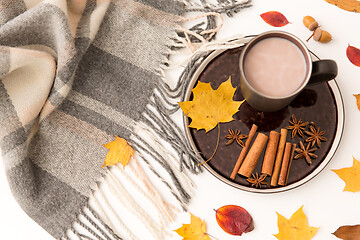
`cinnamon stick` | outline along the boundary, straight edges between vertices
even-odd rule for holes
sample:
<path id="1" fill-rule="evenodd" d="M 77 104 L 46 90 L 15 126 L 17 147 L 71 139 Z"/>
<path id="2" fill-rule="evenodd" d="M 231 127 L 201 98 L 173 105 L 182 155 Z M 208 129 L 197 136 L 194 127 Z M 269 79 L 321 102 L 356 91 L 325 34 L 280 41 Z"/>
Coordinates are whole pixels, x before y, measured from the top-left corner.
<path id="1" fill-rule="evenodd" d="M 279 185 L 283 186 L 286 185 L 286 180 L 289 167 L 291 153 L 292 151 L 292 144 L 288 142 L 287 142 L 285 146 L 284 154 L 283 156 L 280 173 L 279 175 L 278 184 Z"/>
<path id="2" fill-rule="evenodd" d="M 234 180 L 239 170 L 241 165 L 244 160 L 248 150 L 251 144 L 253 138 L 258 128 L 257 125 L 253 124 L 251 128 L 247 139 L 245 143 L 245 145 L 241 151 L 234 168 L 230 177 L 230 179 Z"/>
<path id="3" fill-rule="evenodd" d="M 287 169 L 285 180 L 285 181 L 284 185 L 286 185 L 288 180 L 290 169 L 294 155 L 295 149 L 296 148 L 296 144 L 294 143 L 293 142 L 291 151 L 290 155 L 289 162 Z"/>
<path id="4" fill-rule="evenodd" d="M 243 163 L 240 168 L 238 173 L 246 177 L 250 177 L 253 172 L 255 168 L 259 158 L 265 146 L 268 139 L 268 138 L 269 137 L 262 133 L 259 133 L 256 138 L 246 157 L 243 162 Z"/>
<path id="5" fill-rule="evenodd" d="M 269 138 L 268 143 L 266 148 L 264 157 L 263 162 L 261 173 L 266 174 L 270 176 L 272 175 L 276 154 L 280 137 L 280 133 L 279 133 L 275 131 L 271 131 L 269 135 Z"/>
<path id="6" fill-rule="evenodd" d="M 287 129 L 281 129 L 280 134 L 280 138 L 276 156 L 275 161 L 274 167 L 273 171 L 270 185 L 273 186 L 277 186 L 278 178 L 281 166 L 282 159 L 286 141 L 287 133 Z"/>

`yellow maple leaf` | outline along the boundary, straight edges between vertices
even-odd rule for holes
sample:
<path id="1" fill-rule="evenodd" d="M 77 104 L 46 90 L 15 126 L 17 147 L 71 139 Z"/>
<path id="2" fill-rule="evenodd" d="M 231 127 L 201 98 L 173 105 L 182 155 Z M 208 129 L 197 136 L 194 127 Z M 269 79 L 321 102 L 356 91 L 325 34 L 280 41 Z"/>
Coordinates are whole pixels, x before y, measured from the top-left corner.
<path id="1" fill-rule="evenodd" d="M 319 228 L 314 227 L 310 227 L 307 222 L 307 218 L 303 211 L 303 206 L 302 206 L 293 214 L 289 220 L 284 217 L 278 213 L 277 212 L 278 218 L 278 223 L 279 233 L 275 235 L 274 235 L 277 239 L 282 240 L 310 240 L 316 233 Z"/>
<path id="2" fill-rule="evenodd" d="M 111 142 L 104 145 L 109 151 L 106 156 L 105 159 L 104 163 L 102 167 L 113 165 L 114 165 L 120 162 L 123 166 L 124 169 L 127 164 L 128 164 L 131 158 L 134 154 L 134 151 L 132 147 L 128 144 L 126 140 L 115 135 L 115 140 Z"/>
<path id="3" fill-rule="evenodd" d="M 191 217 L 191 219 L 190 224 L 183 224 L 183 226 L 176 230 L 173 230 L 177 233 L 184 238 L 181 240 L 211 240 L 206 232 L 206 223 L 199 218 L 190 213 Z"/>
<path id="4" fill-rule="evenodd" d="M 179 102 L 179 104 L 185 115 L 186 115 L 192 119 L 192 123 L 188 127 L 195 128 L 198 130 L 203 129 L 207 132 L 214 128 L 217 124 L 221 122 L 225 123 L 234 120 L 232 116 L 237 112 L 240 106 L 244 101 L 233 101 L 233 97 L 236 90 L 236 88 L 233 88 L 231 82 L 231 76 L 229 79 L 221 84 L 218 89 L 214 90 L 209 83 L 198 82 L 197 86 L 192 90 L 193 94 L 193 100 L 191 101 Z"/>
<path id="5" fill-rule="evenodd" d="M 345 183 L 345 187 L 343 191 L 356 192 L 360 191 L 360 162 L 353 157 L 353 166 L 351 167 L 334 170 L 331 171 L 335 172 Z"/>
<path id="6" fill-rule="evenodd" d="M 359 111 L 360 111 L 360 94 L 354 94 L 354 95 L 356 99 L 356 103 Z"/>

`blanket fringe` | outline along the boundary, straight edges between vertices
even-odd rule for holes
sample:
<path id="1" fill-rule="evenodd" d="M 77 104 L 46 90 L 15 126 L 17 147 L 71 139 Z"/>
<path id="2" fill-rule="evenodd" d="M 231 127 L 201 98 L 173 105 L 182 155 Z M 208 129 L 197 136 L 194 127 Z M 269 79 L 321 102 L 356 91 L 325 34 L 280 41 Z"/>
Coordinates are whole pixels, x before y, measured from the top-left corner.
<path id="1" fill-rule="evenodd" d="M 103 191 L 100 187 L 94 194 L 92 199 L 90 200 L 94 200 L 95 203 L 96 201 L 96 205 L 100 207 L 104 213 L 106 217 L 103 219 L 107 219 L 108 223 L 111 225 L 112 221 L 108 219 L 114 219 L 116 224 L 112 224 L 112 229 L 116 232 L 120 231 L 116 229 L 120 229 L 132 240 L 138 240 L 122 220 L 121 218 L 114 209 L 109 202 L 109 201 L 103 192 Z M 103 204 L 104 208 L 100 205 Z"/>
<path id="2" fill-rule="evenodd" d="M 251 6 L 251 0 L 217 0 L 217 3 L 212 3 L 211 1 L 205 0 L 180 0 L 181 2 L 185 4 L 187 11 L 192 12 L 210 12 L 225 13 L 230 17 L 232 17 L 234 13 L 238 13 L 241 9 L 246 8 Z"/>
<path id="3" fill-rule="evenodd" d="M 138 143 L 133 143 L 133 145 L 137 151 L 141 153 L 142 155 L 146 154 L 148 155 L 158 163 L 161 167 L 165 169 L 172 181 L 177 191 L 176 191 L 171 187 L 170 189 L 173 194 L 179 197 L 176 198 L 180 199 L 180 203 L 184 210 L 186 211 L 187 209 L 186 204 L 190 201 L 190 197 L 189 193 L 185 190 L 180 182 L 180 181 L 175 174 L 175 171 L 169 166 L 167 161 L 165 160 L 163 156 L 156 152 L 156 150 L 144 141 L 140 140 L 139 141 Z M 160 176 L 159 172 L 157 175 Z M 153 166 L 152 169 L 154 169 Z"/>
<path id="4" fill-rule="evenodd" d="M 105 179 L 104 183 L 110 190 L 110 191 L 124 207 L 130 210 L 130 212 L 134 214 L 145 226 L 148 229 L 155 239 L 163 239 L 163 234 L 162 227 L 153 220 L 140 205 L 138 205 L 137 201 L 133 198 L 131 196 L 127 191 L 123 184 L 109 171 L 107 173 L 107 178 L 111 179 Z"/>
<path id="5" fill-rule="evenodd" d="M 63 237 L 63 239 L 72 239 L 81 240 L 85 239 L 108 240 L 122 240 L 107 224 L 103 222 L 103 221 L 92 208 L 87 204 L 81 211 L 73 225 L 68 231 L 66 237 Z"/>
<path id="6" fill-rule="evenodd" d="M 187 29 L 180 26 L 179 25 L 177 33 L 180 38 L 182 43 L 186 46 L 193 52 L 197 49 L 194 47 L 193 43 L 201 43 L 203 44 L 214 39 L 215 39 L 216 34 L 221 27 L 223 23 L 223 19 L 221 14 L 225 14 L 231 17 L 236 13 L 245 8 L 252 7 L 251 0 L 217 0 L 217 3 L 215 4 L 207 0 L 202 0 L 198 1 L 192 0 L 179 0 L 186 5 L 185 10 L 190 13 L 199 12 L 204 14 L 193 17 L 185 17 L 181 19 L 181 22 L 192 21 L 201 18 L 206 18 L 206 26 L 204 21 L 199 23 L 195 23 L 191 28 Z M 218 18 L 220 22 L 215 21 Z"/>
<path id="7" fill-rule="evenodd" d="M 72 239 L 81 240 L 85 239 L 100 240 L 120 240 L 124 239 L 139 240 L 139 238 L 132 232 L 127 224 L 127 220 L 130 214 L 138 220 L 147 230 L 153 239 L 160 240 L 166 239 L 170 234 L 166 229 L 167 223 L 174 221 L 174 214 L 178 209 L 167 203 L 155 188 L 145 172 L 139 161 L 146 159 L 141 156 L 135 156 L 132 160 L 126 167 L 126 172 L 121 166 L 117 166 L 108 167 L 102 179 L 98 183 L 97 189 L 91 194 L 89 202 L 80 212 L 77 216 L 73 226 L 67 231 L 66 236 L 62 239 Z M 173 190 L 169 183 L 165 180 L 163 182 L 168 185 L 172 192 L 178 197 L 184 208 L 187 206 L 179 195 L 178 191 Z M 139 197 L 145 200 L 139 202 Z M 150 163 L 146 167 L 153 167 Z M 153 214 L 149 213 L 151 207 Z M 156 172 L 161 179 L 160 174 Z M 187 195 L 187 192 L 182 193 Z"/>

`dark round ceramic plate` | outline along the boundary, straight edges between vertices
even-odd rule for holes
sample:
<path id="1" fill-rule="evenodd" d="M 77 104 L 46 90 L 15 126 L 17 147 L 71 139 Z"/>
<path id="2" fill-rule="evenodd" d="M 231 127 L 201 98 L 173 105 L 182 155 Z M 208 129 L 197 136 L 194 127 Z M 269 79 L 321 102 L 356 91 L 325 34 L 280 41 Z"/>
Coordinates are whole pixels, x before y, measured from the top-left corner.
<path id="1" fill-rule="evenodd" d="M 214 157 L 208 163 L 204 165 L 209 172 L 219 179 L 228 184 L 237 188 L 248 191 L 262 193 L 270 193 L 283 191 L 291 189 L 301 185 L 313 178 L 326 166 L 333 156 L 340 142 L 343 130 L 344 118 L 344 111 L 342 98 L 336 81 L 334 80 L 328 82 L 305 88 L 289 106 L 282 110 L 271 113 L 259 112 L 251 108 L 245 101 L 241 106 L 238 112 L 233 116 L 235 120 L 228 123 L 220 123 L 220 139 L 218 148 Z M 258 132 L 262 132 L 268 136 L 271 129 L 280 132 L 280 128 L 286 128 L 293 113 L 297 119 L 301 119 L 304 121 L 313 122 L 322 130 L 326 131 L 324 135 L 328 140 L 321 143 L 321 147 L 315 151 L 317 158 L 312 160 L 312 164 L 308 165 L 304 159 L 293 160 L 290 169 L 287 185 L 283 186 L 272 187 L 270 185 L 263 185 L 262 188 L 253 188 L 246 180 L 246 178 L 238 174 L 233 181 L 230 177 L 238 157 L 242 148 L 236 142 L 226 147 L 227 138 L 225 139 L 229 129 L 240 130 L 242 134 L 248 134 L 252 124 L 258 125 Z M 197 70 L 187 90 L 186 100 L 190 100 L 192 96 L 191 90 L 195 87 L 198 81 L 210 83 L 213 89 L 217 89 L 221 83 L 225 81 L 231 76 L 233 86 L 238 88 L 239 84 L 239 57 L 242 47 L 230 50 L 217 50 L 210 54 L 203 62 Z M 190 120 L 188 117 L 184 116 L 185 127 L 187 134 L 188 140 L 196 153 L 204 159 L 208 159 L 212 154 L 217 142 L 217 130 L 212 130 L 207 133 L 203 130 L 198 131 L 188 127 Z M 296 143 L 298 146 L 300 141 L 305 142 L 306 134 L 304 139 L 298 135 L 291 139 L 291 131 L 289 131 L 287 137 L 287 142 Z M 254 172 L 260 174 L 264 149 Z M 235 92 L 234 100 L 243 100 L 239 87 Z M 271 176 L 265 179 L 269 184 Z M 312 56 L 316 59 L 315 55 Z"/>

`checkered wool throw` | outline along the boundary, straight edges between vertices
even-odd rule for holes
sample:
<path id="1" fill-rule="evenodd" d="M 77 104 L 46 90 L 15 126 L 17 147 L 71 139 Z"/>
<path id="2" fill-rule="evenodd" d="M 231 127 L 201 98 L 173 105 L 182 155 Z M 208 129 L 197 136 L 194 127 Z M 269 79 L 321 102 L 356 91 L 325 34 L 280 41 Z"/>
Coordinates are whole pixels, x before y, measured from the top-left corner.
<path id="1" fill-rule="evenodd" d="M 180 79 L 176 86 L 169 86 L 162 72 L 169 66 L 169 56 L 177 49 L 211 40 L 219 27 L 219 19 L 224 13 L 229 16 L 250 5 L 249 1 L 227 0 L 217 0 L 216 4 L 203 1 L 181 0 L 83 0 L 1 0 L 0 5 L 0 126 L 1 151 L 9 184 L 15 198 L 27 214 L 57 239 L 137 239 L 135 230 L 126 225 L 128 215 L 119 213 L 116 208 L 125 208 L 135 215 L 154 239 L 166 239 L 165 223 L 173 218 L 174 208 L 185 209 L 191 195 L 191 183 L 187 173 L 198 173 L 197 158 L 186 142 L 183 132 L 173 121 L 171 117 L 178 109 L 176 102 L 183 94 L 186 83 Z M 135 159 L 124 171 L 121 167 L 101 168 L 108 150 L 102 146 L 114 139 L 114 135 L 125 138 L 136 151 Z M 160 218 L 155 220 L 145 211 L 147 207 L 134 194 L 138 194 L 150 203 L 159 213 Z M 165 189 L 179 206 L 170 206 L 157 189 Z M 202 17 L 204 22 L 199 21 L 190 28 L 181 27 L 183 22 Z M 184 17 L 185 12 L 193 12 L 194 18 Z M 116 202 L 112 202 L 110 195 L 115 196 Z M 103 191 L 99 188 L 101 184 L 105 185 Z"/>

